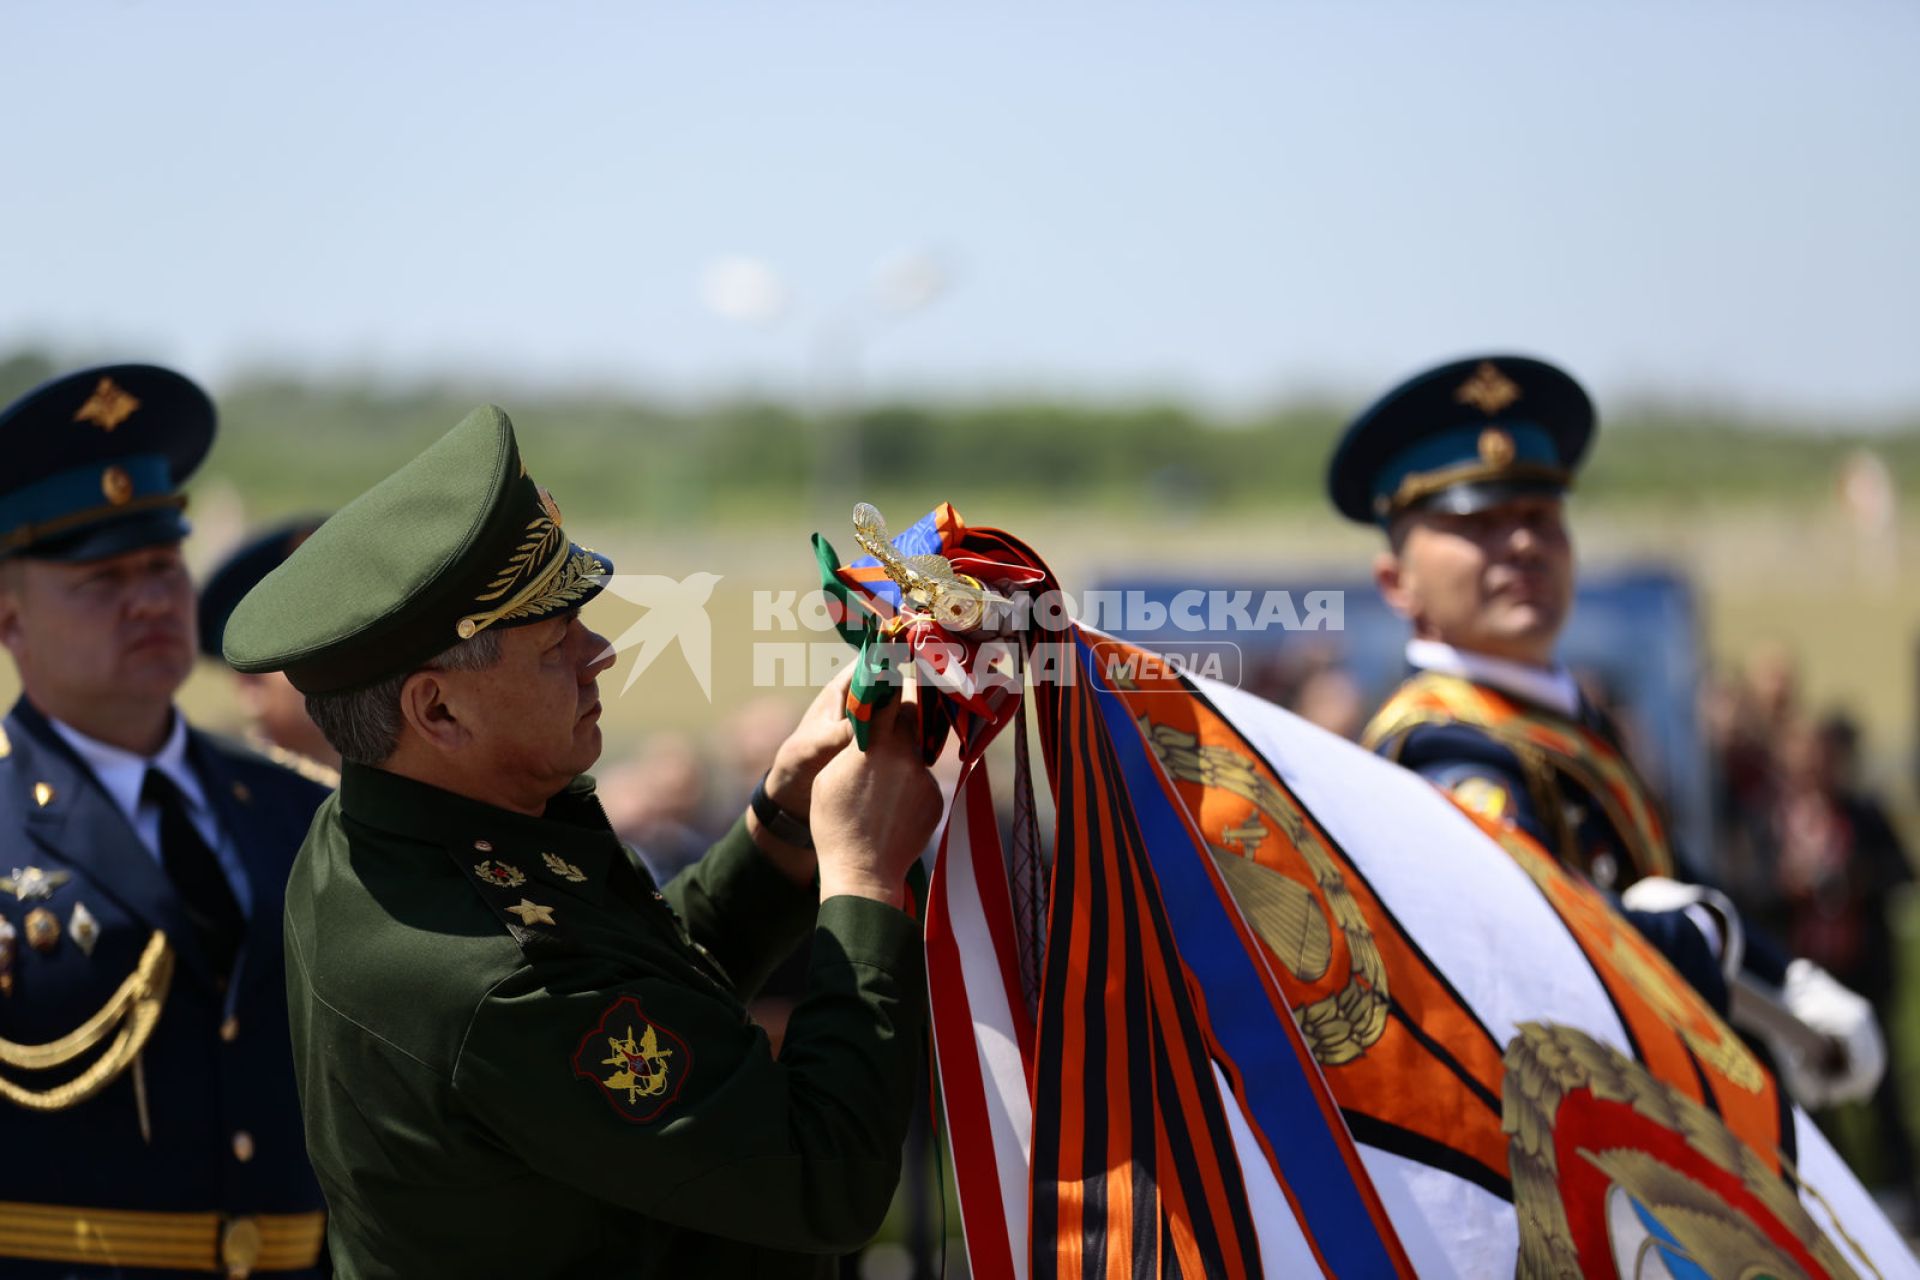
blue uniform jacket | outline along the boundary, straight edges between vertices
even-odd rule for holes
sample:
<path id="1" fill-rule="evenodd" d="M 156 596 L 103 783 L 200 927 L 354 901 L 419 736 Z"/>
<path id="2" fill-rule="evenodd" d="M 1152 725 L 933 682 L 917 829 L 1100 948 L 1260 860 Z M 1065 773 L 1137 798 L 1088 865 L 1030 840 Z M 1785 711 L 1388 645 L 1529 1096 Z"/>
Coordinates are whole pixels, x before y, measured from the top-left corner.
<path id="1" fill-rule="evenodd" d="M 189 730 L 189 759 L 243 861 L 251 886 L 252 910 L 231 983 L 216 979 L 168 877 L 119 809 L 41 714 L 22 699 L 3 722 L 9 749 L 0 761 L 0 876 L 31 867 L 69 877 L 42 900 L 0 892 L 0 914 L 19 931 L 10 994 L 0 997 L 0 1041 L 37 1046 L 68 1035 L 108 1003 L 137 964 L 155 930 L 164 930 L 176 954 L 170 993 L 140 1060 L 151 1130 L 150 1142 L 142 1137 L 132 1066 L 93 1098 L 56 1111 L 36 1111 L 0 1097 L 0 1202 L 247 1215 L 311 1212 L 325 1207 L 305 1151 L 289 1043 L 282 933 L 283 896 L 288 870 L 325 789 L 236 745 Z M 0 1276 L 190 1274 L 27 1262 L 0 1253 Z M 59 940 L 44 953 L 29 944 L 26 917 L 43 906 L 60 922 Z M 0 1062 L 0 1077 L 33 1090 L 71 1079 L 77 1070 L 24 1071 Z M 99 926 L 89 955 L 70 928 L 76 904 L 83 904 Z"/>
<path id="2" fill-rule="evenodd" d="M 1470 804 L 1508 819 L 1550 851 L 1558 844 L 1529 787 L 1525 770 L 1509 748 L 1471 724 L 1419 725 L 1396 739 L 1381 744 L 1381 752 Z M 1724 1014 L 1728 1006 L 1728 991 L 1718 958 L 1696 926 L 1682 912 L 1621 911 L 1711 1005 Z M 1631 865 L 1598 804 L 1579 796 L 1562 796 L 1563 818 L 1573 830 L 1590 865 Z M 1746 962 L 1770 974 L 1777 951 L 1762 941 L 1759 955 Z"/>

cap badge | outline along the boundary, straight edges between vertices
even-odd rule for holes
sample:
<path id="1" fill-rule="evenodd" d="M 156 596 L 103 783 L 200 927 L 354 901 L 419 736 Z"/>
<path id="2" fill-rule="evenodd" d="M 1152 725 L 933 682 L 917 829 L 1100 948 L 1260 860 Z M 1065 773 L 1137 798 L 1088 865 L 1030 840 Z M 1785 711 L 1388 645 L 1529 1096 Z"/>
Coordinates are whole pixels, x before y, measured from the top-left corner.
<path id="1" fill-rule="evenodd" d="M 1482 361 L 1471 376 L 1456 389 L 1455 396 L 1456 401 L 1479 409 L 1489 416 L 1496 415 L 1522 397 L 1522 393 L 1518 385 L 1503 373 L 1490 361 Z"/>
<path id="2" fill-rule="evenodd" d="M 1507 467 L 1514 459 L 1516 452 L 1514 440 L 1507 431 L 1494 427 L 1488 427 L 1480 433 L 1477 444 L 1478 456 L 1487 466 L 1498 469 Z"/>
<path id="3" fill-rule="evenodd" d="M 101 489 L 109 504 L 116 507 L 126 505 L 134 495 L 134 483 L 126 471 L 115 464 L 104 469 L 101 478 Z"/>
<path id="4" fill-rule="evenodd" d="M 515 888 L 525 883 L 526 875 L 516 867 L 497 860 L 489 859 L 476 864 L 474 871 L 475 875 L 490 885 L 503 888 Z"/>
<path id="5" fill-rule="evenodd" d="M 89 397 L 74 414 L 73 422 L 91 422 L 107 432 L 113 431 L 139 409 L 141 401 L 115 384 L 110 377 L 102 377 Z"/>

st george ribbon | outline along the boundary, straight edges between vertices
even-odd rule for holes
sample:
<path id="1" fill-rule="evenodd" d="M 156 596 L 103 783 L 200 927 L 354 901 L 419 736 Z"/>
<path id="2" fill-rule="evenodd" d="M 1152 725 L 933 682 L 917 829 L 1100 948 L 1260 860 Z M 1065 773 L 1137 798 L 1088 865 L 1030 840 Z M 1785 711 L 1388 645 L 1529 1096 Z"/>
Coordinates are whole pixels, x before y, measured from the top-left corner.
<path id="1" fill-rule="evenodd" d="M 846 563 L 819 537 L 815 549 L 843 636 L 860 650 L 848 708 L 859 738 L 875 705 L 916 685 L 927 759 L 954 750 L 962 768 L 927 892 L 925 928 L 935 1058 L 972 1274 L 982 1278 L 1207 1277 L 1908 1277 L 1920 1268 L 1866 1191 L 1745 1045 L 1599 893 L 1518 831 L 1471 815 L 1421 779 L 1263 701 L 1061 616 L 1059 583 L 1027 544 L 999 530 L 969 527 L 945 505 L 894 537 L 871 506 L 855 512 L 860 556 Z M 987 753 L 1000 730 L 1032 720 L 1045 780 L 1022 779 L 1026 750 Z M 995 795 L 1010 798 L 1012 837 L 1004 841 Z M 1051 842 L 1036 809 L 1049 799 Z"/>

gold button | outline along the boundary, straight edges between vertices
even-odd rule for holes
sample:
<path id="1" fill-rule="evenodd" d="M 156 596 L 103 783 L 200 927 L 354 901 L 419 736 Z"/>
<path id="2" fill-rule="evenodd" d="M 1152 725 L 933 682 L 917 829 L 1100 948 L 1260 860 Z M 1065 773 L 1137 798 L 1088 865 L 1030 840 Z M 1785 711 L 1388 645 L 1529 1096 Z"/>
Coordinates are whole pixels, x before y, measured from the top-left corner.
<path id="1" fill-rule="evenodd" d="M 255 1153 L 255 1143 L 251 1134 L 245 1130 L 235 1131 L 232 1140 L 232 1147 L 235 1158 L 242 1163 L 250 1162 Z"/>
<path id="2" fill-rule="evenodd" d="M 227 1017 L 220 1026 L 218 1032 L 220 1040 L 231 1043 L 236 1040 L 239 1032 L 239 1025 L 237 1017 Z"/>
<path id="3" fill-rule="evenodd" d="M 232 792 L 236 800 L 244 805 L 251 802 L 251 791 L 244 782 L 235 781 L 232 786 Z"/>

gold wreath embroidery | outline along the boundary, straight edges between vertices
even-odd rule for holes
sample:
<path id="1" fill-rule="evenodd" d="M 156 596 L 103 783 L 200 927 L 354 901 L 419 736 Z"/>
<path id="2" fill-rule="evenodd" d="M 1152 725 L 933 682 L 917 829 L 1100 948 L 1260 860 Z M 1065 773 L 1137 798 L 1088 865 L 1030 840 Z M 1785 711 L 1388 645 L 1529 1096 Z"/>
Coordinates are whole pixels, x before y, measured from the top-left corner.
<path id="1" fill-rule="evenodd" d="M 474 600 L 478 604 L 490 604 L 509 594 L 515 586 L 546 565 L 554 545 L 562 535 L 561 525 L 544 511 L 530 522 L 522 540 L 499 573 Z"/>
<path id="2" fill-rule="evenodd" d="M 1216 863 L 1257 931 L 1300 981 L 1315 981 L 1325 973 L 1331 958 L 1331 941 L 1321 909 L 1322 904 L 1347 943 L 1351 970 L 1343 989 L 1299 1009 L 1295 1015 L 1319 1063 L 1332 1067 L 1359 1059 L 1384 1034 L 1390 1006 L 1387 969 L 1361 907 L 1348 888 L 1339 865 L 1285 793 L 1258 772 L 1250 759 L 1226 747 L 1200 746 L 1195 736 L 1174 726 L 1143 721 L 1151 748 L 1173 778 L 1224 791 L 1248 800 L 1300 854 L 1314 878 L 1319 900 L 1296 881 L 1217 846 L 1213 850 Z M 1243 825 L 1224 834 L 1240 836 L 1244 847 L 1248 832 Z"/>
<path id="3" fill-rule="evenodd" d="M 1821 1231 L 1786 1180 L 1774 1172 L 1712 1112 L 1656 1079 L 1644 1067 L 1575 1028 L 1549 1023 L 1522 1023 L 1504 1054 L 1503 1131 L 1509 1137 L 1509 1164 L 1520 1236 L 1517 1276 L 1553 1277 L 1583 1274 L 1561 1191 L 1553 1125 L 1565 1096 L 1582 1088 L 1600 1101 L 1622 1103 L 1682 1138 L 1696 1154 L 1738 1178 L 1833 1278 L 1857 1278 L 1838 1248 Z M 1760 1231 L 1757 1225 L 1712 1190 L 1645 1152 L 1629 1146 L 1577 1153 L 1648 1209 L 1674 1236 L 1681 1249 L 1710 1276 L 1801 1275 L 1801 1269 Z"/>
<path id="4" fill-rule="evenodd" d="M 655 1027 L 648 1025 L 637 1041 L 630 1025 L 624 1038 L 607 1037 L 611 1056 L 601 1064 L 619 1068 L 602 1082 L 610 1090 L 625 1090 L 629 1104 L 662 1094 L 667 1088 L 669 1059 L 674 1050 L 659 1048 Z"/>

